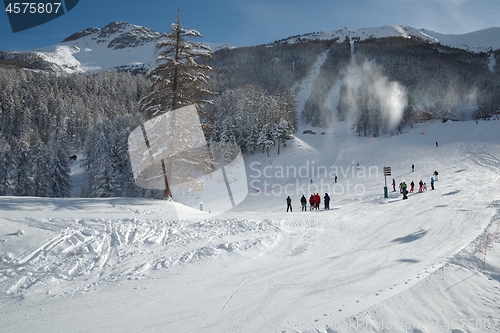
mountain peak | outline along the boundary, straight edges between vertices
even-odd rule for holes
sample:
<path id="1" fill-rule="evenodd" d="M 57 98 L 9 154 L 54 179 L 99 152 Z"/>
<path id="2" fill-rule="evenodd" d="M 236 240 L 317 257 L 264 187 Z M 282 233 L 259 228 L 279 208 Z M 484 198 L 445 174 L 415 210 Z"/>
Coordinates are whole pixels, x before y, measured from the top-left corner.
<path id="1" fill-rule="evenodd" d="M 80 41 L 86 38 L 90 39 L 100 44 L 107 44 L 107 47 L 113 49 L 123 49 L 123 48 L 140 46 L 153 41 L 161 35 L 157 32 L 144 27 L 135 25 L 122 21 L 113 21 L 102 28 L 91 27 L 71 35 L 62 41 L 63 43 L 68 42 Z"/>
<path id="2" fill-rule="evenodd" d="M 75 33 L 71 35 L 62 41 L 63 42 L 67 42 L 74 41 L 81 38 L 91 34 L 97 33 L 101 30 L 99 28 L 95 27 L 91 27 Z"/>

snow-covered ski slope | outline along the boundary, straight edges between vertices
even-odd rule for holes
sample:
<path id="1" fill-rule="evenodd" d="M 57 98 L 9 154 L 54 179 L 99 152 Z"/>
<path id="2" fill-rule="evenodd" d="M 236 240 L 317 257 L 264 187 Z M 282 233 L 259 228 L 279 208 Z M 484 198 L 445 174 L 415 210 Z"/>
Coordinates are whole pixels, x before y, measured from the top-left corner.
<path id="1" fill-rule="evenodd" d="M 222 215 L 192 220 L 176 220 L 174 203 L 141 199 L 64 199 L 0 197 L 0 326 L 2 332 L 378 332 L 500 332 L 500 196 L 497 190 L 500 178 L 500 120 L 417 124 L 402 135 L 373 138 L 358 137 L 342 124 L 327 130 L 315 129 L 317 134 L 300 134 L 280 153 L 245 155 L 250 196 L 236 208 Z M 424 180 L 429 185 L 426 193 L 410 193 L 407 201 L 389 187 L 389 199 L 384 198 L 382 169 L 390 165 L 396 183 Z M 303 190 L 308 198 L 317 185 L 321 195 L 327 190 L 332 198 L 329 210 L 300 212 L 299 199 Z M 439 172 L 435 190 L 431 192 L 429 182 L 435 169 Z M 293 199 L 293 213 L 286 213 L 286 195 Z M 337 186 L 333 182 L 334 173 L 338 175 Z"/>

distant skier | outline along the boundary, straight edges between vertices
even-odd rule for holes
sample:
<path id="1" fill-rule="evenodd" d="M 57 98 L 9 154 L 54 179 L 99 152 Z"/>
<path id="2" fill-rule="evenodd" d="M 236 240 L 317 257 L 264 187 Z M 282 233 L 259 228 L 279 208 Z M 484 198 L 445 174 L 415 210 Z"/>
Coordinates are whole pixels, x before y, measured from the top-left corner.
<path id="1" fill-rule="evenodd" d="M 312 193 L 309 199 L 310 207 L 310 211 L 312 211 L 314 207 L 315 203 L 314 202 L 314 196 Z"/>
<path id="2" fill-rule="evenodd" d="M 435 181 L 433 177 L 431 177 L 431 181 L 430 182 L 431 186 L 431 190 L 434 190 L 434 183 Z"/>
<path id="3" fill-rule="evenodd" d="M 413 173 L 414 171 L 414 164 L 412 164 L 411 169 Z"/>
<path id="4" fill-rule="evenodd" d="M 427 191 L 427 186 L 425 181 L 423 184 L 423 191 Z"/>
<path id="5" fill-rule="evenodd" d="M 287 213 L 290 210 L 291 213 L 292 211 L 291 199 L 289 195 L 286 200 L 287 202 Z"/>
<path id="6" fill-rule="evenodd" d="M 403 196 L 403 200 L 404 200 L 408 199 L 407 195 L 408 193 L 407 186 L 406 182 L 402 182 L 401 189 L 401 193 Z"/>
<path id="7" fill-rule="evenodd" d="M 307 200 L 304 195 L 301 197 L 301 201 L 302 211 L 306 211 L 307 201 Z"/>
<path id="8" fill-rule="evenodd" d="M 314 197 L 314 199 L 315 209 L 319 210 L 320 208 L 321 198 L 319 194 L 320 193 L 316 193 Z"/>
<path id="9" fill-rule="evenodd" d="M 328 194 L 329 193 L 325 193 L 324 199 L 324 203 L 325 209 L 326 210 L 328 209 L 329 211 L 329 206 L 330 198 Z"/>
<path id="10" fill-rule="evenodd" d="M 413 180 L 410 184 L 410 193 L 413 193 L 414 191 L 415 182 L 414 184 Z"/>
<path id="11" fill-rule="evenodd" d="M 438 142 L 434 143 L 436 144 L 436 147 L 438 147 Z"/>
<path id="12" fill-rule="evenodd" d="M 435 181 L 438 181 L 438 172 L 435 170 L 433 174 L 434 176 Z"/>
<path id="13" fill-rule="evenodd" d="M 335 175 L 334 182 L 337 183 L 337 175 Z"/>
<path id="14" fill-rule="evenodd" d="M 419 191 L 417 192 L 422 193 L 423 191 L 423 186 L 424 184 L 422 180 L 420 180 L 419 183 Z"/>
<path id="15" fill-rule="evenodd" d="M 407 193 L 407 186 L 406 182 L 403 182 L 401 186 L 401 191 L 402 189 L 401 193 L 404 194 L 405 190 Z"/>
<path id="16" fill-rule="evenodd" d="M 396 192 L 396 186 L 395 188 L 396 184 L 395 179 L 392 180 L 393 192 Z"/>

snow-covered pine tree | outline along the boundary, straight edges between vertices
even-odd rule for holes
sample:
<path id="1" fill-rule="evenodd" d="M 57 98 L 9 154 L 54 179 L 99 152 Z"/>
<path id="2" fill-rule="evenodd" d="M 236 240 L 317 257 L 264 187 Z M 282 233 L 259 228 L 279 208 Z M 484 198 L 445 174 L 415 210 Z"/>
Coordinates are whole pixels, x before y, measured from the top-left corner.
<path id="1" fill-rule="evenodd" d="M 11 172 L 12 176 L 13 194 L 17 196 L 29 196 L 33 195 L 32 171 L 32 163 L 30 155 L 29 134 L 25 133 L 18 139 L 14 141 L 16 142 L 12 147 L 13 159 L 15 167 Z"/>
<path id="2" fill-rule="evenodd" d="M 13 159 L 10 144 L 6 143 L 1 147 L 0 154 L 0 195 L 4 196 L 7 195 L 11 195 L 11 176 L 10 171 L 15 167 Z"/>
<path id="3" fill-rule="evenodd" d="M 87 181 L 84 185 L 84 191 L 83 195 L 89 197 L 107 197 L 111 196 L 111 184 L 110 186 L 112 168 L 110 167 L 111 163 L 111 144 L 109 140 L 111 133 L 111 125 L 109 121 L 105 121 L 94 126 L 90 131 L 84 146 L 86 158 L 85 162 L 81 165 L 88 171 Z"/>
<path id="4" fill-rule="evenodd" d="M 152 85 L 149 94 L 141 100 L 141 110 L 149 119 L 175 109 L 189 105 L 194 104 L 201 116 L 207 116 L 211 119 L 211 115 L 204 114 L 204 105 L 214 103 L 208 98 L 212 93 L 209 88 L 209 77 L 207 73 L 213 69 L 209 66 L 197 63 L 196 58 L 200 57 L 211 58 L 213 54 L 211 48 L 201 43 L 191 41 L 186 38 L 202 37 L 198 31 L 185 29 L 181 26 L 180 18 L 178 14 L 177 22 L 172 24 L 172 32 L 163 35 L 157 42 L 156 50 L 160 52 L 157 58 L 157 64 L 146 76 L 152 80 Z"/>
<path id="5" fill-rule="evenodd" d="M 176 22 L 172 24 L 171 32 L 163 35 L 157 42 L 156 49 L 159 53 L 156 67 L 152 68 L 146 76 L 153 81 L 149 94 L 140 101 L 141 112 L 149 119 L 173 110 L 190 105 L 195 105 L 201 121 L 205 135 L 208 139 L 213 128 L 214 118 L 207 110 L 206 105 L 213 105 L 213 101 L 208 98 L 212 93 L 209 88 L 209 77 L 207 73 L 213 69 L 209 66 L 197 63 L 196 59 L 201 57 L 210 58 L 214 55 L 211 48 L 201 43 L 191 41 L 187 38 L 202 37 L 198 31 L 185 29 L 181 25 L 179 13 Z M 182 158 L 204 169 L 211 168 L 213 162 L 196 158 L 195 154 L 186 153 Z M 171 197 L 170 187 L 167 175 L 172 175 L 172 159 L 167 157 L 164 170 L 165 184 L 165 197 Z M 166 142 L 166 151 L 173 151 L 174 142 Z M 175 131 L 190 131 L 177 125 Z M 183 133 L 172 133 L 172 141 Z M 175 124 L 175 119 L 171 122 Z"/>
<path id="6" fill-rule="evenodd" d="M 250 134 L 247 140 L 246 145 L 246 149 L 249 150 L 253 155 L 255 147 L 258 146 L 259 135 L 260 135 L 257 123 L 254 123 L 252 127 L 251 128 Z"/>
<path id="7" fill-rule="evenodd" d="M 290 133 L 289 124 L 287 120 L 285 118 L 281 117 L 278 123 L 275 127 L 274 134 L 275 138 L 278 142 L 278 154 L 280 154 L 280 148 L 282 141 L 285 146 L 286 141 L 290 139 L 291 138 Z"/>
<path id="8" fill-rule="evenodd" d="M 224 143 L 230 143 L 222 146 L 222 153 L 225 161 L 230 162 L 234 159 L 239 149 L 237 150 L 236 140 L 235 133 L 235 125 L 234 121 L 232 117 L 227 117 L 224 121 L 222 125 L 222 131 L 220 135 L 220 141 Z"/>
<path id="9" fill-rule="evenodd" d="M 50 172 L 49 167 L 51 158 L 50 157 L 47 146 L 43 144 L 39 139 L 33 145 L 32 154 L 34 157 L 34 164 L 35 169 L 33 182 L 34 190 L 34 195 L 40 197 L 47 197 L 49 192 L 49 186 Z"/>
<path id="10" fill-rule="evenodd" d="M 50 174 L 48 187 L 48 195 L 51 197 L 58 197 L 60 198 L 69 197 L 71 193 L 71 183 L 69 154 L 66 139 L 63 133 L 59 133 L 53 137 L 49 144 L 50 149 L 52 153 L 50 160 L 49 173 Z"/>
<path id="11" fill-rule="evenodd" d="M 267 155 L 269 158 L 269 147 L 274 144 L 273 143 L 273 139 L 272 132 L 273 129 L 271 124 L 266 124 L 262 127 L 258 141 L 258 145 L 262 146 L 263 153 L 265 148 L 267 151 Z"/>

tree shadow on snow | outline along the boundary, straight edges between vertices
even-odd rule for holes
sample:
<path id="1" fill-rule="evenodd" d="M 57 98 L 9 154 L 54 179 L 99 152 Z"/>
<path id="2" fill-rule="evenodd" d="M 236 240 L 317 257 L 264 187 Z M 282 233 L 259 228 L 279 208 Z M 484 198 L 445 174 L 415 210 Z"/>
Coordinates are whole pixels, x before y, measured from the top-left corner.
<path id="1" fill-rule="evenodd" d="M 407 243 L 415 241 L 421 238 L 426 235 L 428 231 L 420 230 L 418 231 L 403 237 L 397 238 L 391 241 L 393 243 Z"/>
<path id="2" fill-rule="evenodd" d="M 421 262 L 420 260 L 412 259 L 399 259 L 396 261 L 404 263 L 411 263 L 413 264 Z"/>
<path id="3" fill-rule="evenodd" d="M 460 190 L 457 190 L 443 194 L 443 196 L 448 196 L 456 194 L 462 191 Z"/>

